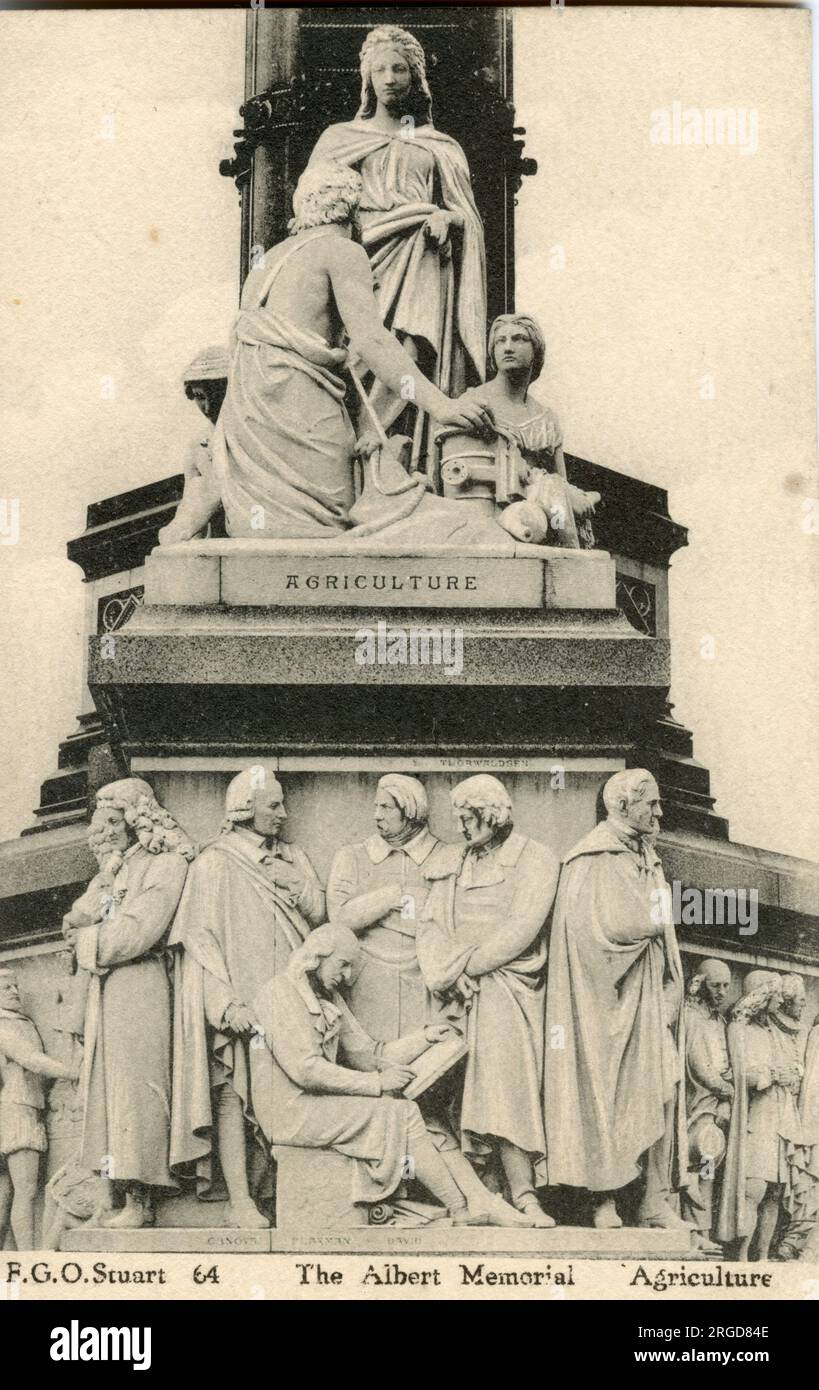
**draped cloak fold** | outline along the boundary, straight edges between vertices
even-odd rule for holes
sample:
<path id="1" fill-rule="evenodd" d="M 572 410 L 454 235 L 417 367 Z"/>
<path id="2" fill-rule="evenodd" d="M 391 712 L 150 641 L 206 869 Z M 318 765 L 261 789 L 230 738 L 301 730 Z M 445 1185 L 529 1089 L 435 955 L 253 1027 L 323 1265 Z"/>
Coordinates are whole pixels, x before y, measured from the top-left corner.
<path id="1" fill-rule="evenodd" d="M 252 1100 L 247 1042 L 217 1025 L 231 1004 L 249 1005 L 266 981 L 285 968 L 291 953 L 305 941 L 311 926 L 294 903 L 293 894 L 274 884 L 235 833 L 230 832 L 204 848 L 191 869 L 168 944 L 184 948 L 175 954 L 174 1047 L 174 1082 L 171 1124 L 171 1169 L 183 1173 L 194 1165 L 199 1196 L 210 1200 L 223 1195 L 214 1177 L 215 1123 L 212 1090 L 228 1082 L 241 1098 L 246 1118 L 258 1133 Z M 312 866 L 298 846 L 283 846 L 292 862 L 312 874 Z"/>
<path id="2" fill-rule="evenodd" d="M 819 1027 L 814 1026 L 808 1037 L 799 1103 L 799 1112 L 802 1130 L 802 1146 L 793 1158 L 793 1215 L 796 1220 L 815 1223 L 819 1221 Z"/>
<path id="3" fill-rule="evenodd" d="M 331 1000 L 318 999 L 306 978 L 295 980 L 285 973 L 268 982 L 254 1002 L 254 1010 L 268 1047 L 253 1049 L 254 1088 L 258 1097 L 259 1124 L 270 1144 L 335 1150 L 353 1160 L 351 1176 L 351 1199 L 354 1203 L 375 1202 L 391 1197 L 402 1181 L 413 1146 L 413 1135 L 424 1129 L 416 1104 L 400 1097 L 382 1095 L 379 1072 L 383 1047 L 367 1034 L 335 991 Z"/>
<path id="4" fill-rule="evenodd" d="M 802 1127 L 796 1097 L 790 1089 L 773 1081 L 772 1069 L 790 1066 L 799 1061 L 799 1043 L 793 1035 L 778 1028 L 771 1019 L 733 1020 L 728 1026 L 728 1045 L 734 1090 L 716 1234 L 718 1240 L 725 1243 L 751 1235 L 756 1224 L 756 1212 L 746 1201 L 746 1184 L 750 1180 L 785 1184 L 785 1206 L 792 1211 L 791 1166 L 801 1151 Z"/>
<path id="5" fill-rule="evenodd" d="M 165 950 L 166 936 L 182 893 L 188 867 L 186 860 L 175 852 L 150 853 L 138 843 L 128 850 L 113 881 L 114 911 L 104 920 L 79 930 L 77 944 L 78 963 L 91 972 L 85 1012 L 83 1068 L 79 1086 L 83 1115 L 81 1161 L 84 1167 L 121 1181 L 172 1189 L 177 1185 L 167 1166 L 171 1087 L 171 1005 Z"/>
<path id="6" fill-rule="evenodd" d="M 383 321 L 389 329 L 428 341 L 436 356 L 435 384 L 447 395 L 459 395 L 471 380 L 484 381 L 486 353 L 486 272 L 483 225 L 474 200 L 468 163 L 457 141 L 429 125 L 413 127 L 412 138 L 375 129 L 371 121 L 358 119 L 327 127 L 314 147 L 308 167 L 318 161 L 334 160 L 358 170 L 367 158 L 384 150 L 383 169 L 367 166 L 360 212 L 364 246 L 370 256 Z M 439 184 L 443 209 L 461 214 L 464 228 L 452 237 L 452 257 L 442 256 L 426 241 L 422 224 L 442 207 L 431 200 L 432 180 L 408 161 L 419 149 L 431 156 Z"/>
<path id="7" fill-rule="evenodd" d="M 547 955 L 544 928 L 551 907 L 557 875 L 557 859 L 547 847 L 515 831 L 499 846 L 479 854 L 456 845 L 443 846 L 427 872 L 431 889 L 418 926 L 417 956 L 428 989 L 445 996 L 478 950 L 485 949 L 497 958 L 497 966 L 475 978 L 480 988 L 466 1017 L 467 1057 L 460 1117 L 461 1149 L 472 1156 L 486 1156 L 496 1138 L 505 1139 L 531 1155 L 535 1184 L 545 1186 L 549 1181 L 541 1102 L 544 1058 L 544 972 Z M 518 943 L 516 949 L 505 945 L 513 935 Z"/>
<path id="8" fill-rule="evenodd" d="M 294 240 L 272 267 L 255 267 L 247 277 L 232 337 L 228 386 L 211 445 L 214 474 L 224 506 L 228 536 L 238 537 L 294 539 L 333 538 L 348 528 L 347 514 L 353 501 L 352 451 L 355 435 L 344 404 L 345 383 L 336 373 L 346 363 L 346 349 L 331 347 L 322 336 L 298 327 L 267 303 L 275 280 L 284 265 L 316 237 Z"/>
<path id="9" fill-rule="evenodd" d="M 544 1104 L 550 1183 L 604 1192 L 621 1189 L 640 1174 L 639 1159 L 666 1133 L 665 1104 L 674 1100 L 671 1189 L 685 1185 L 687 1146 L 682 1061 L 684 1054 L 681 960 L 669 908 L 659 906 L 659 893 L 668 891 L 659 861 L 651 847 L 638 857 L 607 822 L 601 823 L 565 857 L 554 910 L 547 989 Z M 655 935 L 660 919 L 665 923 L 661 935 Z"/>

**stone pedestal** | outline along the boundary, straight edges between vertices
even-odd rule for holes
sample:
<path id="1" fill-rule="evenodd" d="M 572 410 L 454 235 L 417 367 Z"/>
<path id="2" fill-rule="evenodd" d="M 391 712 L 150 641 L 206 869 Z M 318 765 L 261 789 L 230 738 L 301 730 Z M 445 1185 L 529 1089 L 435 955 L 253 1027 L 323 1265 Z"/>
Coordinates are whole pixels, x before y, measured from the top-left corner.
<path id="1" fill-rule="evenodd" d="M 354 1161 L 341 1154 L 308 1148 L 277 1146 L 272 1150 L 277 1166 L 276 1207 L 276 1232 L 336 1232 L 368 1225 L 367 1209 L 353 1203 L 350 1196 Z"/>
<path id="2" fill-rule="evenodd" d="M 329 541 L 289 541 L 234 539 L 193 541 L 155 549 L 145 564 L 145 605 L 243 608 L 358 608 L 486 611 L 524 609 L 616 611 L 615 569 L 612 557 L 604 551 L 569 550 L 502 540 L 493 545 L 443 546 L 346 543 L 341 539 Z"/>

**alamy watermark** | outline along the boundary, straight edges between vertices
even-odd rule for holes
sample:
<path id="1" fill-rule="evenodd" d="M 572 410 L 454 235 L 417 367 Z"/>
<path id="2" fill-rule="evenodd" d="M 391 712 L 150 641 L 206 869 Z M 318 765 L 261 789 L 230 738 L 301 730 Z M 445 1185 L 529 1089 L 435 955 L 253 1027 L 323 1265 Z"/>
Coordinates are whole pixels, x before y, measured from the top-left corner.
<path id="1" fill-rule="evenodd" d="M 446 676 L 457 677 L 463 673 L 463 630 L 456 627 L 423 628 L 419 627 L 393 627 L 382 620 L 373 628 L 361 628 L 355 632 L 355 662 L 360 665 L 387 665 L 438 666 Z"/>
<path id="2" fill-rule="evenodd" d="M 691 146 L 708 147 L 717 146 L 738 148 L 743 155 L 755 154 L 759 146 L 759 118 L 757 109 L 740 107 L 714 108 L 684 107 L 682 101 L 673 101 L 670 108 L 659 108 L 650 113 L 650 142 L 655 145 Z"/>
<path id="3" fill-rule="evenodd" d="M 737 927 L 739 936 L 752 936 L 758 932 L 758 911 L 759 891 L 755 888 L 706 888 L 684 887 L 676 879 L 670 885 L 652 891 L 651 919 L 656 925 L 693 926 L 722 926 Z"/>

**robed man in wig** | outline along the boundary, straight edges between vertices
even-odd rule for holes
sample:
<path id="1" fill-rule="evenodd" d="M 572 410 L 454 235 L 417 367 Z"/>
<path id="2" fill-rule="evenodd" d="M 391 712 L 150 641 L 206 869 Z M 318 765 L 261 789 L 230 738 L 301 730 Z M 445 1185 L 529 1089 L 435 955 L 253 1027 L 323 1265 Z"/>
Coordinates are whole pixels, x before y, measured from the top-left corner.
<path id="1" fill-rule="evenodd" d="M 174 1091 L 171 1139 L 171 1166 L 183 1176 L 194 1168 L 200 1198 L 215 1200 L 224 1194 L 213 1161 L 217 1159 L 230 1201 L 229 1222 L 237 1227 L 252 1229 L 269 1224 L 250 1197 L 246 1137 L 258 1132 L 252 1100 L 248 1052 L 254 1030 L 253 999 L 267 981 L 286 967 L 289 957 L 324 918 L 324 893 L 305 850 L 280 838 L 286 817 L 281 785 L 265 767 L 253 767 L 234 778 L 226 792 L 226 815 L 219 837 L 204 848 L 194 866 L 174 924 L 171 943 L 182 948 L 176 960 L 174 1039 Z"/>
<path id="2" fill-rule="evenodd" d="M 80 1158 L 82 1169 L 112 1180 L 115 1195 L 123 1200 L 99 1224 L 134 1230 L 152 1222 L 154 1196 L 177 1186 L 168 1165 L 171 1076 L 171 1008 L 166 956 L 168 934 L 194 851 L 175 819 L 158 803 L 148 782 L 128 777 L 99 788 L 89 837 L 101 867 L 94 890 L 89 890 L 64 919 L 63 933 L 75 950 L 78 967 L 87 974 L 83 1069 L 80 1090 L 84 1116 Z"/>
<path id="3" fill-rule="evenodd" d="M 359 212 L 364 247 L 370 257 L 382 319 L 444 395 L 455 396 L 485 377 L 486 279 L 483 227 L 473 196 L 468 163 L 459 143 L 433 126 L 424 52 L 416 37 L 396 25 L 378 25 L 369 32 L 361 51 L 361 102 L 355 119 L 328 127 L 317 142 L 309 162 L 332 159 L 360 171 L 364 186 Z M 385 427 L 396 421 L 408 402 L 377 384 L 370 398 Z M 420 414 L 415 423 L 413 467 L 420 466 L 423 424 Z"/>
<path id="4" fill-rule="evenodd" d="M 600 1228 L 621 1226 L 614 1195 L 643 1173 L 643 1191 L 637 1219 L 641 1225 L 673 1228 L 686 1225 L 669 1205 L 670 1192 L 686 1184 L 687 1148 L 683 1078 L 682 966 L 671 916 L 670 894 L 653 844 L 662 814 L 657 784 L 648 771 L 637 769 L 616 773 L 603 788 L 607 817 L 565 856 L 552 922 L 546 1013 L 545 1114 L 550 1183 L 591 1190 L 594 1200 L 594 1224 Z"/>

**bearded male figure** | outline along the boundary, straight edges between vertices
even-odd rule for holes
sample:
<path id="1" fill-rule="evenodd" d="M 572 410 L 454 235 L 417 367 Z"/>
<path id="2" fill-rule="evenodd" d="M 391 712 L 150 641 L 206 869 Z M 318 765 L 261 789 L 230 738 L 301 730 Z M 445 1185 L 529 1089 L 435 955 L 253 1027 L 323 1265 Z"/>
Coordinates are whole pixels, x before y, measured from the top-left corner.
<path id="1" fill-rule="evenodd" d="M 241 773 L 228 784 L 221 834 L 199 854 L 181 902 L 169 943 L 177 947 L 174 1029 L 174 1088 L 171 1134 L 171 1167 L 183 1177 L 195 1172 L 199 1197 L 212 1200 L 221 1195 L 220 1168 L 230 1203 L 228 1221 L 238 1228 L 262 1228 L 269 1224 L 250 1196 L 247 1137 L 259 1137 L 250 1080 L 249 1048 L 254 1026 L 252 1001 L 264 983 L 285 968 L 291 954 L 324 918 L 324 893 L 308 857 L 302 848 L 280 838 L 286 818 L 282 789 L 272 772 L 260 766 Z"/>
<path id="2" fill-rule="evenodd" d="M 687 1227 L 669 1204 L 671 1192 L 686 1184 L 688 1143 L 682 1080 L 683 1037 L 681 960 L 671 915 L 670 895 L 654 845 L 662 812 L 656 781 L 647 770 L 637 769 L 616 773 L 605 785 L 603 795 L 608 816 L 564 858 L 552 925 L 546 1013 L 547 1037 L 563 1039 L 565 1045 L 546 1048 L 544 1100 L 550 1183 L 588 1189 L 593 1194 L 595 1227 L 622 1226 L 615 1202 L 616 1193 L 642 1174 L 642 1192 L 637 1222 L 650 1227 Z"/>
<path id="3" fill-rule="evenodd" d="M 310 162 L 332 159 L 360 171 L 364 186 L 360 207 L 363 244 L 371 260 L 382 319 L 444 395 L 454 396 L 485 378 L 486 278 L 483 226 L 472 193 L 468 162 L 458 142 L 434 127 L 422 45 L 404 29 L 390 24 L 373 27 L 361 50 L 361 103 L 354 119 L 328 127 L 316 143 Z M 408 400 L 377 383 L 370 400 L 386 429 L 403 413 Z M 426 446 L 423 416 L 418 412 L 414 428 L 412 467 L 420 467 Z"/>

